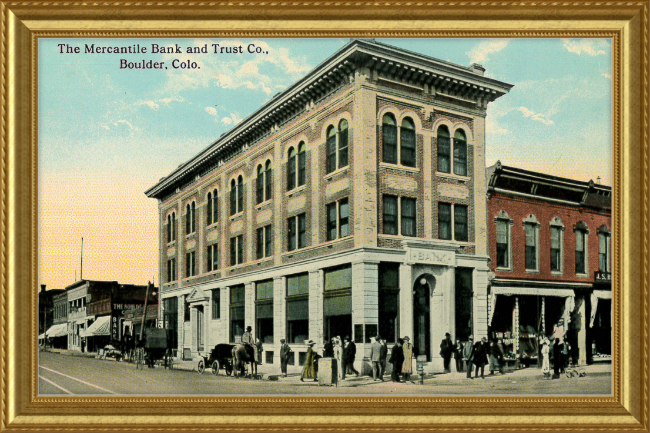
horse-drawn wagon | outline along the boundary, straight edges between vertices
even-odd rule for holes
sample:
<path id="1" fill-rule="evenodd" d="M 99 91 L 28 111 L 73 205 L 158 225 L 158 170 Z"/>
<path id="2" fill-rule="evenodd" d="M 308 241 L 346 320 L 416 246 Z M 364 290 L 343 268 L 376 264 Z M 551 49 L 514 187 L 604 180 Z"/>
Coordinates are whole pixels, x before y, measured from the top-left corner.
<path id="1" fill-rule="evenodd" d="M 148 328 L 144 331 L 142 339 L 136 346 L 136 368 L 142 368 L 145 363 L 152 368 L 155 362 L 161 361 L 165 367 L 172 368 L 172 359 L 169 348 L 169 330 L 161 328 Z"/>

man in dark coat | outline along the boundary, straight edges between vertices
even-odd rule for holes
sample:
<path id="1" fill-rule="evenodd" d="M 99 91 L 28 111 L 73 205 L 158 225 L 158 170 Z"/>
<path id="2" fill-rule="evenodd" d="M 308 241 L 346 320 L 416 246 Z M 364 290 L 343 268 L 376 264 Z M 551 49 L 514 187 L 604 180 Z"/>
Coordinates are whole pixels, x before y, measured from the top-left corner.
<path id="1" fill-rule="evenodd" d="M 457 340 L 455 346 L 454 352 L 453 355 L 455 360 L 456 366 L 456 372 L 463 372 L 463 346 L 460 340 Z"/>
<path id="2" fill-rule="evenodd" d="M 330 339 L 325 338 L 324 342 L 323 351 L 323 357 L 327 358 L 328 357 L 334 357 L 334 353 L 333 344 Z"/>
<path id="3" fill-rule="evenodd" d="M 560 377 L 561 359 L 561 351 L 560 342 L 559 338 L 556 338 L 555 341 L 553 348 L 553 356 L 554 374 L 553 378 L 555 379 Z"/>
<path id="4" fill-rule="evenodd" d="M 380 342 L 381 342 L 380 357 L 380 377 L 383 382 L 383 377 L 386 370 L 387 356 L 387 343 L 385 339 L 381 339 Z"/>
<path id="5" fill-rule="evenodd" d="M 342 375 L 342 380 L 344 380 L 348 369 L 356 374 L 356 376 L 359 376 L 359 372 L 355 369 L 353 364 L 355 359 L 356 353 L 356 346 L 354 342 L 350 340 L 350 336 L 346 336 L 343 351 L 343 361 L 344 363 Z"/>
<path id="6" fill-rule="evenodd" d="M 454 345 L 450 338 L 450 333 L 445 333 L 445 339 L 443 339 L 440 345 L 440 354 L 443 358 L 444 362 L 444 369 L 445 373 L 450 373 L 450 362 L 454 349 Z"/>
<path id="7" fill-rule="evenodd" d="M 288 359 L 289 355 L 292 351 L 289 345 L 287 344 L 285 339 L 281 339 L 280 357 L 281 365 L 281 373 L 285 376 L 283 377 L 287 377 L 287 367 Z"/>
<path id="8" fill-rule="evenodd" d="M 474 349 L 472 355 L 472 363 L 476 366 L 475 373 L 475 377 L 478 377 L 479 368 L 481 371 L 481 378 L 484 378 L 484 368 L 488 361 L 488 357 L 489 349 L 486 336 L 484 337 L 474 345 Z"/>
<path id="9" fill-rule="evenodd" d="M 400 382 L 400 377 L 402 366 L 404 362 L 404 355 L 402 347 L 403 341 L 401 337 L 393 347 L 390 356 L 389 362 L 393 364 L 392 377 L 392 382 Z"/>

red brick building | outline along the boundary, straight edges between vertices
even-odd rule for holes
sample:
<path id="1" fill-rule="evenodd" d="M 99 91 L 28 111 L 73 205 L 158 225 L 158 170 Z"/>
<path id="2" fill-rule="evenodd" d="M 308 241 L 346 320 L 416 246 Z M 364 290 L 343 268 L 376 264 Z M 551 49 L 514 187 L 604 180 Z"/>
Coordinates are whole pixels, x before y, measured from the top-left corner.
<path id="1" fill-rule="evenodd" d="M 350 336 L 357 344 L 357 368 L 362 368 L 371 338 L 379 334 L 391 344 L 399 337 L 409 336 L 418 353 L 430 361 L 427 368 L 439 372 L 443 367 L 438 348 L 447 331 L 459 338 L 487 335 L 487 283 L 488 271 L 485 186 L 485 120 L 487 104 L 508 92 L 512 85 L 486 77 L 481 65 L 461 66 L 369 40 L 353 40 L 296 83 L 278 95 L 146 192 L 159 203 L 160 263 L 164 326 L 178 329 L 178 352 L 205 353 L 218 342 L 238 342 L 247 325 L 264 345 L 264 362 L 279 364 L 280 340 L 285 337 L 297 355 L 292 368 L 298 368 L 307 350 L 306 339 L 322 345 L 324 338 Z"/>
<path id="2" fill-rule="evenodd" d="M 570 343 L 574 362 L 582 364 L 611 354 L 611 188 L 592 182 L 582 182 L 505 166 L 499 162 L 488 170 L 488 220 L 490 268 L 493 273 L 489 288 L 488 318 L 491 337 L 503 339 L 510 357 L 526 364 L 537 363 L 539 339 L 544 336 L 560 338 Z"/>

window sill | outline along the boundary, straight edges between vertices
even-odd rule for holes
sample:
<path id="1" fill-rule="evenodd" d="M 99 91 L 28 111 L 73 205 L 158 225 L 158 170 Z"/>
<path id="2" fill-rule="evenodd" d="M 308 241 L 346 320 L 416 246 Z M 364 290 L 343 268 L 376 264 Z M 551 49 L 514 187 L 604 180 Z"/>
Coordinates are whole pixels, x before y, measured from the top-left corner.
<path id="1" fill-rule="evenodd" d="M 186 241 L 193 239 L 195 236 L 196 238 L 196 232 L 193 232 L 193 233 L 186 235 Z"/>
<path id="2" fill-rule="evenodd" d="M 270 256 L 258 259 L 255 260 L 249 263 L 251 265 L 260 265 L 264 263 L 271 262 L 273 261 L 273 257 L 272 255 Z"/>
<path id="3" fill-rule="evenodd" d="M 272 199 L 269 199 L 255 206 L 255 210 L 259 211 L 260 210 L 272 204 Z"/>
<path id="4" fill-rule="evenodd" d="M 513 269 L 509 267 L 507 268 L 502 267 L 498 267 L 494 270 L 500 272 L 511 272 L 512 270 Z"/>
<path id="5" fill-rule="evenodd" d="M 450 173 L 445 173 L 437 171 L 436 170 L 436 175 L 439 177 L 453 179 L 465 182 L 470 182 L 471 178 L 467 176 L 462 176 Z"/>
<path id="6" fill-rule="evenodd" d="M 211 224 L 206 226 L 206 230 L 211 230 L 217 228 L 218 228 L 219 222 L 217 221 Z"/>
<path id="7" fill-rule="evenodd" d="M 242 211 L 229 217 L 229 219 L 231 222 L 240 218 L 243 217 L 244 212 Z"/>
<path id="8" fill-rule="evenodd" d="M 181 280 L 184 281 L 191 282 L 191 281 L 196 279 L 200 277 L 200 275 L 193 275 L 195 276 L 185 277 Z"/>
<path id="9" fill-rule="evenodd" d="M 381 161 L 383 162 L 379 162 L 379 166 L 385 168 L 401 171 L 409 173 L 419 173 L 420 169 L 416 167 L 410 167 L 399 164 L 394 164 L 385 162 Z"/>
<path id="10" fill-rule="evenodd" d="M 556 276 L 563 276 L 563 271 L 551 271 L 551 275 Z"/>
<path id="11" fill-rule="evenodd" d="M 525 269 L 526 273 L 533 274 L 538 274 L 541 272 L 537 269 L 538 270 Z"/>
<path id="12" fill-rule="evenodd" d="M 344 167 L 343 167 L 336 170 L 332 172 L 327 174 L 324 176 L 324 180 L 329 180 L 338 174 L 344 173 L 345 172 L 349 170 L 349 165 Z"/>
<path id="13" fill-rule="evenodd" d="M 588 278 L 591 276 L 587 273 L 579 273 L 581 274 L 576 274 L 576 277 L 579 278 Z"/>
<path id="14" fill-rule="evenodd" d="M 238 264 L 229 266 L 230 267 L 226 267 L 225 270 L 230 271 L 236 270 L 250 264 L 249 262 L 243 262 Z"/>
<path id="15" fill-rule="evenodd" d="M 176 244 L 176 240 L 174 240 L 172 241 L 167 243 L 166 246 L 169 248 L 174 247 Z"/>
<path id="16" fill-rule="evenodd" d="M 306 185 L 302 185 L 300 186 L 295 188 L 291 190 L 286 192 L 285 194 L 287 197 L 291 197 L 295 194 L 304 192 L 306 189 Z"/>

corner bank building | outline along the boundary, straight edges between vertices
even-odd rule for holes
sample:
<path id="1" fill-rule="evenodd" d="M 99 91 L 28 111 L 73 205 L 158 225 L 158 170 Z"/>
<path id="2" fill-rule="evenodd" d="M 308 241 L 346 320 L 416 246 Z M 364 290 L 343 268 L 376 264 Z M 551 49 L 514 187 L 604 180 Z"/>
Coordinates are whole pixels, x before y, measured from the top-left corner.
<path id="1" fill-rule="evenodd" d="M 366 370 L 371 338 L 379 334 L 392 346 L 398 337 L 410 336 L 416 355 L 426 356 L 428 371 L 442 371 L 443 363 L 438 347 L 446 332 L 463 341 L 487 335 L 488 254 L 485 161 L 485 120 L 487 104 L 508 92 L 513 86 L 487 77 L 481 65 L 461 66 L 369 40 L 352 40 L 328 59 L 147 191 L 159 204 L 159 260 L 163 326 L 176 330 L 178 356 L 194 356 L 224 342 L 238 342 L 247 325 L 264 345 L 263 363 L 279 364 L 280 339 L 287 339 L 295 354 L 288 367 L 299 368 L 307 352 L 306 340 L 314 340 L 321 349 L 325 338 L 350 336 L 357 344 L 356 367 Z"/>

